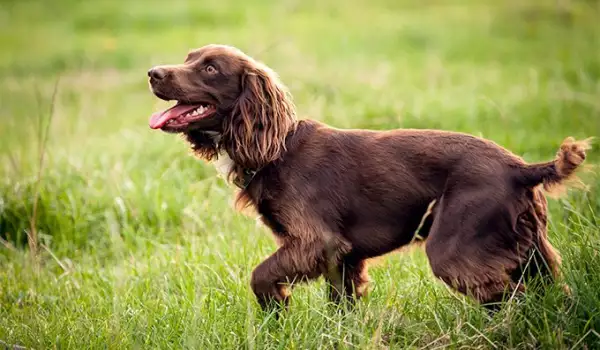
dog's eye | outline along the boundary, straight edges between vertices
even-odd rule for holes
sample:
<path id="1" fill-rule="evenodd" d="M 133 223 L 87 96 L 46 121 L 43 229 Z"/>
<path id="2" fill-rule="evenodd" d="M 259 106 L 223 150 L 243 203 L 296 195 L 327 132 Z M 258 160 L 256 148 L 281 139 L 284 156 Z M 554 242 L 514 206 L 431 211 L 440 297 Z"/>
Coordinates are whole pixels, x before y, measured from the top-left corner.
<path id="1" fill-rule="evenodd" d="M 205 68 L 206 72 L 210 74 L 214 74 L 217 73 L 217 69 L 212 65 L 207 65 Z"/>

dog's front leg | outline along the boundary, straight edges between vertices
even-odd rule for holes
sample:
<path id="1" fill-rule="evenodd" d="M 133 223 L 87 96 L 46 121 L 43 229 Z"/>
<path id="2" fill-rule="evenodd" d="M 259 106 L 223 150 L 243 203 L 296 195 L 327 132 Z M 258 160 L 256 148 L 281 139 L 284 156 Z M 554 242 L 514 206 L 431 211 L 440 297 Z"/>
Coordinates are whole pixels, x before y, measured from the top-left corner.
<path id="1" fill-rule="evenodd" d="M 367 261 L 354 256 L 351 253 L 343 258 L 341 262 L 327 273 L 325 277 L 328 283 L 329 298 L 331 302 L 338 304 L 344 299 L 348 300 L 352 305 L 358 299 L 367 294 L 367 285 L 369 281 Z"/>
<path id="2" fill-rule="evenodd" d="M 317 241 L 290 240 L 285 242 L 276 252 L 256 267 L 252 274 L 251 281 L 251 287 L 256 296 L 261 307 L 266 310 L 276 306 L 287 306 L 289 299 L 289 295 L 288 286 L 298 282 L 304 281 L 317 278 L 322 274 L 326 261 L 322 243 Z"/>

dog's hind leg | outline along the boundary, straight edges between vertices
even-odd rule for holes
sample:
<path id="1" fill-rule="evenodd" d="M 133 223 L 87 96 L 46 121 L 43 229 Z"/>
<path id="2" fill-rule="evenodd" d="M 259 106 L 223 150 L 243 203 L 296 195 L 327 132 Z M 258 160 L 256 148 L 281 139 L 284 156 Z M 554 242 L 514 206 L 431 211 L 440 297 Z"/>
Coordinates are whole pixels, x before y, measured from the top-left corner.
<path id="1" fill-rule="evenodd" d="M 528 195 L 529 199 L 529 208 L 518 217 L 517 224 L 517 229 L 521 232 L 528 230 L 534 235 L 534 243 L 527 255 L 527 260 L 511 273 L 511 277 L 514 282 L 531 281 L 536 278 L 544 285 L 552 283 L 560 276 L 559 269 L 561 262 L 560 254 L 553 248 L 548 239 L 547 232 L 547 202 L 540 188 L 534 188 Z M 565 286 L 567 292 L 569 288 Z"/>
<path id="2" fill-rule="evenodd" d="M 526 254 L 532 246 L 534 238 L 532 232 L 519 232 L 514 229 L 514 223 L 519 209 L 510 192 L 502 189 L 485 187 L 481 189 L 456 190 L 447 192 L 440 200 L 426 245 L 426 251 L 434 275 L 458 291 L 474 298 L 483 304 L 498 302 L 513 293 L 523 291 L 523 286 L 511 280 L 510 273 L 525 260 Z"/>

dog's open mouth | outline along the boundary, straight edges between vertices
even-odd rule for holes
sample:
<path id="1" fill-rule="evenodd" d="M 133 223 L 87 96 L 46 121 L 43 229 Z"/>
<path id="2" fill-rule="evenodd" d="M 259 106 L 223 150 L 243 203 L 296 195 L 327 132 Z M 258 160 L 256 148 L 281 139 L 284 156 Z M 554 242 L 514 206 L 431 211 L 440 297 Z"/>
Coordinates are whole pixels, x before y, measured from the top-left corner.
<path id="1" fill-rule="evenodd" d="M 175 106 L 163 111 L 154 113 L 151 117 L 149 123 L 150 128 L 155 129 L 159 129 L 166 127 L 178 129 L 189 125 L 200 120 L 210 116 L 215 113 L 216 109 L 215 106 L 208 104 L 185 104 L 178 102 Z"/>

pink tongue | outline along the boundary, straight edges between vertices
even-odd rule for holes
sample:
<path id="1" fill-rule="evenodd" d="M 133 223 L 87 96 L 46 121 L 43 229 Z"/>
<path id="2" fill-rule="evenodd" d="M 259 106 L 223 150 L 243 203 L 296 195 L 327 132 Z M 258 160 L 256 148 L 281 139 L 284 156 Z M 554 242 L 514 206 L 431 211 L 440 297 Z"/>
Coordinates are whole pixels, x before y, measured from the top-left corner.
<path id="1" fill-rule="evenodd" d="M 188 105 L 178 104 L 162 112 L 157 112 L 153 114 L 150 119 L 149 124 L 150 128 L 154 129 L 158 129 L 163 127 L 169 120 L 174 119 L 180 116 L 201 106 L 202 105 Z"/>

